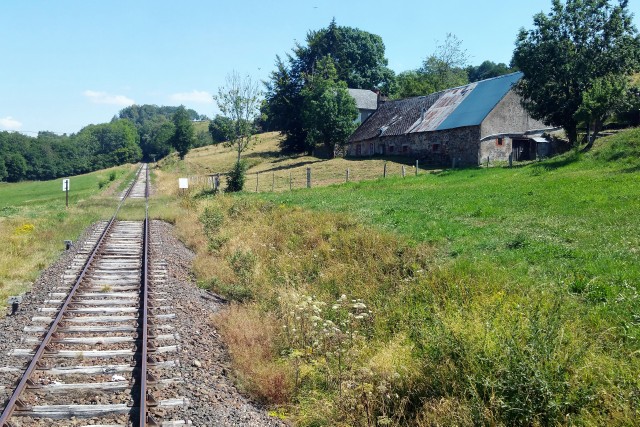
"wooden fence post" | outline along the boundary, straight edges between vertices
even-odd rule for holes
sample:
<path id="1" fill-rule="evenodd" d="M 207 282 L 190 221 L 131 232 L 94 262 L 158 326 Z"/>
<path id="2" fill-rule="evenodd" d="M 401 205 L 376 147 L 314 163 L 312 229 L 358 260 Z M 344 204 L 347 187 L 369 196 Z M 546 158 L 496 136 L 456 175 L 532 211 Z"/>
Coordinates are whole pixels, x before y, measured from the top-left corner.
<path id="1" fill-rule="evenodd" d="M 387 174 L 387 163 L 385 160 L 384 164 L 383 173 L 383 178 L 386 178 Z"/>
<path id="2" fill-rule="evenodd" d="M 309 167 L 307 167 L 307 188 L 311 188 L 311 168 Z"/>
<path id="3" fill-rule="evenodd" d="M 402 176 L 404 179 L 405 175 L 405 165 L 402 165 Z"/>

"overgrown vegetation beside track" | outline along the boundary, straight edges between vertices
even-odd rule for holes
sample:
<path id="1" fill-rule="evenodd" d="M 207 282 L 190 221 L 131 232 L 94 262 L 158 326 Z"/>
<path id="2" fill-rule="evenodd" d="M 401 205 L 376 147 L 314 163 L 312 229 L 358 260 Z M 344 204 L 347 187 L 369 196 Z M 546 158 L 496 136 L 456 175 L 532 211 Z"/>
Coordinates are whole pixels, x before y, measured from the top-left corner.
<path id="1" fill-rule="evenodd" d="M 42 270 L 52 263 L 64 248 L 64 240 L 74 240 L 89 226 L 94 222 L 112 215 L 118 200 L 116 196 L 133 177 L 135 172 L 133 164 L 72 177 L 70 183 L 69 208 L 65 208 L 65 195 L 62 191 L 61 180 L 13 183 L 12 184 L 0 183 L 0 274 L 0 300 L 5 302 L 8 295 L 15 295 L 30 289 L 30 283 L 34 281 Z"/>
<path id="2" fill-rule="evenodd" d="M 237 301 L 230 310 L 213 320 L 224 334 L 234 360 L 239 383 L 257 398 L 274 406 L 301 425 L 633 425 L 640 413 L 640 309 L 639 284 L 640 130 L 634 130 L 601 140 L 588 155 L 573 154 L 512 169 L 470 169 L 280 193 L 185 197 L 181 199 L 182 214 L 173 218 L 183 239 L 198 253 L 194 269 L 202 284 Z"/>

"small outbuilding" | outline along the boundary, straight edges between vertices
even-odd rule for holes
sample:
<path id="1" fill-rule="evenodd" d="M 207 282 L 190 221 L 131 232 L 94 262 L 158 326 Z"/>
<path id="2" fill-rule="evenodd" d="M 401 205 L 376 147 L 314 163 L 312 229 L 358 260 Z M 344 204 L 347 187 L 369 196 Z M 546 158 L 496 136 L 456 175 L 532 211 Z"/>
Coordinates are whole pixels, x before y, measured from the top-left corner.
<path id="1" fill-rule="evenodd" d="M 346 149 L 347 156 L 360 157 L 379 155 L 402 155 L 424 160 L 428 163 L 438 165 L 477 165 L 487 161 L 508 161 L 511 155 L 514 161 L 533 159 L 540 155 L 540 148 L 545 147 L 544 155 L 549 155 L 551 150 L 549 143 L 542 137 L 543 133 L 553 130 L 529 115 L 521 105 L 519 97 L 512 88 L 522 77 L 522 73 L 518 72 L 423 96 L 385 102 L 363 122 L 349 138 Z"/>

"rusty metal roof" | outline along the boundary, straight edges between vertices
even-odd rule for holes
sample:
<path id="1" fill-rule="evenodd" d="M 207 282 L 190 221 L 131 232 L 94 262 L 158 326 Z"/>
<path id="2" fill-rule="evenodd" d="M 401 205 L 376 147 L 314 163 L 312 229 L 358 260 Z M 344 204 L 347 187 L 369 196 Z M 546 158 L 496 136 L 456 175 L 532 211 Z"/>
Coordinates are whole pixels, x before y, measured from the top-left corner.
<path id="1" fill-rule="evenodd" d="M 349 139 L 349 142 L 363 141 L 377 137 L 444 130 L 468 126 L 479 125 L 522 76 L 522 73 L 518 72 L 473 83 L 463 86 L 446 90 L 429 95 L 386 102 L 364 122 L 360 126 Z"/>

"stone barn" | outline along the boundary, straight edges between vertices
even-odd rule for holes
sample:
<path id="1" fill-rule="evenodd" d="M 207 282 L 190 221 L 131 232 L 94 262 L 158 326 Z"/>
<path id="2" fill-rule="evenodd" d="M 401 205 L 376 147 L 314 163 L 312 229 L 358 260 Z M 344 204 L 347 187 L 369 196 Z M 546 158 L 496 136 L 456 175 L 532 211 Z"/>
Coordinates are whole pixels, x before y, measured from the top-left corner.
<path id="1" fill-rule="evenodd" d="M 362 123 L 347 142 L 346 156 L 361 157 L 379 155 L 398 155 L 412 157 L 436 165 L 476 165 L 486 162 L 487 157 L 492 161 L 507 161 L 512 153 L 514 161 L 534 159 L 540 154 L 550 155 L 550 146 L 542 137 L 543 132 L 551 130 L 541 122 L 531 118 L 521 105 L 519 96 L 513 91 L 513 86 L 522 78 L 522 73 L 518 72 L 423 96 L 385 102 Z"/>

